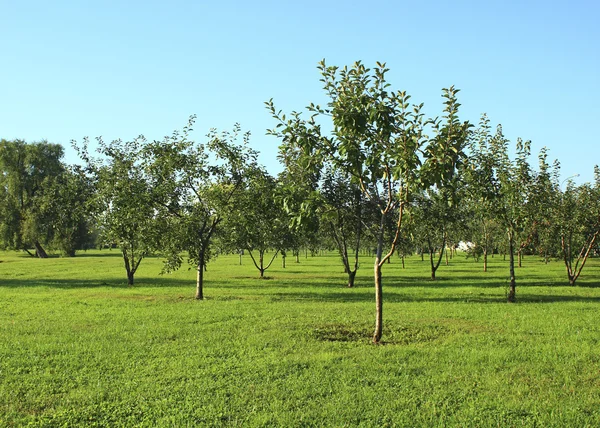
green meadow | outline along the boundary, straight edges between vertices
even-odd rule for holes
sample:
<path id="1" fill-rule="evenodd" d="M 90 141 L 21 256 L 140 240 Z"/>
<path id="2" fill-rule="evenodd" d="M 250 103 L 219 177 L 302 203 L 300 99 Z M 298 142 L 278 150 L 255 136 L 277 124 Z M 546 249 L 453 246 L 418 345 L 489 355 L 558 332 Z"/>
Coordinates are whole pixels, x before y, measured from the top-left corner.
<path id="1" fill-rule="evenodd" d="M 195 271 L 184 269 L 172 275 L 158 276 L 162 261 L 152 258 L 142 261 L 134 287 L 128 287 L 119 251 L 84 252 L 75 258 L 34 259 L 17 253 L 0 252 L 0 426 L 377 426 L 600 426 L 600 287 L 600 259 L 591 259 L 576 287 L 568 287 L 563 264 L 554 261 L 547 265 L 535 256 L 525 257 L 522 268 L 517 269 L 517 304 L 507 304 L 508 264 L 499 255 L 491 259 L 489 272 L 483 273 L 481 264 L 459 255 L 440 267 L 436 282 L 429 281 L 428 261 L 416 256 L 407 258 L 405 270 L 396 256 L 384 269 L 384 333 L 382 345 L 370 344 L 375 315 L 371 258 L 363 256 L 355 288 L 347 289 L 340 261 L 334 253 L 300 259 L 298 264 L 289 256 L 285 270 L 278 258 L 262 280 L 246 255 L 240 266 L 238 256 L 221 256 L 207 265 L 204 301 L 194 301 Z"/>

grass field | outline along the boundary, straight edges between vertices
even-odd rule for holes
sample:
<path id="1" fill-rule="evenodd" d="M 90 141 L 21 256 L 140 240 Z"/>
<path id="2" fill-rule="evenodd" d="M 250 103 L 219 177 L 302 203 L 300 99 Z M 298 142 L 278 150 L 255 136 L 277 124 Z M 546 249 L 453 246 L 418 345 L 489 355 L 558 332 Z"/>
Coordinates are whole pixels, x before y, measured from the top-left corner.
<path id="1" fill-rule="evenodd" d="M 514 426 L 600 426 L 600 287 L 600 260 L 592 259 L 577 287 L 566 287 L 564 268 L 557 262 L 546 265 L 533 256 L 525 258 L 524 267 L 517 270 L 517 304 L 505 304 L 508 265 L 496 255 L 487 274 L 481 271 L 482 265 L 459 255 L 438 270 L 439 281 L 428 281 L 428 264 L 417 257 L 408 258 L 405 271 L 396 258 L 384 268 L 384 345 L 370 344 L 374 318 L 371 259 L 364 257 L 354 290 L 343 287 L 345 277 L 335 254 L 305 258 L 297 265 L 289 257 L 286 270 L 275 264 L 262 281 L 247 258 L 240 267 L 237 256 L 221 256 L 207 267 L 204 301 L 194 301 L 194 272 L 183 269 L 172 276 L 158 276 L 161 264 L 157 258 L 143 261 L 133 287 L 126 286 L 124 267 L 117 251 L 83 253 L 75 258 L 34 259 L 14 253 L 0 253 L 0 426 Z"/>

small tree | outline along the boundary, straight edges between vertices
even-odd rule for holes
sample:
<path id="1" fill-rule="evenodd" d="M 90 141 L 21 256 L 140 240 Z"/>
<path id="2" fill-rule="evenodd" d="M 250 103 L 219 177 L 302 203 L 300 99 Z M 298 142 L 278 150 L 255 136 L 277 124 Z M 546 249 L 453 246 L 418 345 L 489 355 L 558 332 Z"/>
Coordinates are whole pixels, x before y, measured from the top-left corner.
<path id="1" fill-rule="evenodd" d="M 488 272 L 488 255 L 493 252 L 496 245 L 496 237 L 499 228 L 494 211 L 494 202 L 497 196 L 496 192 L 497 188 L 492 181 L 495 173 L 495 159 L 491 152 L 491 141 L 492 137 L 489 119 L 484 113 L 481 118 L 479 127 L 475 132 L 470 144 L 470 155 L 467 159 L 467 164 L 464 170 L 464 175 L 466 194 L 465 202 L 467 206 L 467 210 L 470 214 L 469 229 L 470 240 L 475 246 L 473 250 L 475 254 L 480 253 L 483 257 L 483 271 Z"/>
<path id="2" fill-rule="evenodd" d="M 325 234 L 333 239 L 344 267 L 344 271 L 348 276 L 347 287 L 354 287 L 356 274 L 359 266 L 359 256 L 363 233 L 363 222 L 368 221 L 368 207 L 358 184 L 349 176 L 330 168 L 325 171 L 322 185 L 319 211 Z"/>
<path id="3" fill-rule="evenodd" d="M 537 249 L 538 254 L 543 257 L 546 264 L 552 255 L 558 255 L 559 246 L 556 231 L 553 225 L 554 220 L 553 215 L 559 201 L 560 194 L 559 189 L 559 177 L 560 167 L 559 162 L 555 160 L 552 166 L 547 161 L 547 149 L 543 148 L 539 154 L 539 170 L 534 175 L 532 182 L 529 201 L 531 222 L 530 241 Z"/>
<path id="4" fill-rule="evenodd" d="M 288 217 L 290 230 L 287 236 L 286 249 L 291 249 L 297 263 L 299 263 L 300 248 L 310 248 L 318 239 L 320 220 L 316 209 L 310 209 L 319 205 L 315 202 L 320 200 L 318 191 L 320 174 L 320 166 L 314 164 L 314 158 L 306 157 L 303 152 L 293 141 L 284 139 L 279 148 L 278 160 L 284 165 L 284 169 L 279 175 L 277 181 L 277 203 L 281 205 Z M 298 125 L 303 124 L 299 120 Z"/>
<path id="5" fill-rule="evenodd" d="M 142 135 L 131 141 L 114 140 L 106 144 L 101 137 L 97 138 L 99 158 L 94 158 L 88 154 L 88 139 L 85 138 L 81 147 L 75 142 L 71 142 L 86 163 L 87 170 L 93 177 L 96 189 L 95 203 L 100 211 L 97 218 L 102 241 L 109 245 L 117 245 L 121 251 L 129 285 L 134 285 L 134 278 L 142 260 L 156 250 L 158 237 L 161 233 L 155 200 L 154 190 L 142 165 L 142 150 L 147 141 Z"/>
<path id="6" fill-rule="evenodd" d="M 600 170 L 596 165 L 595 170 L 595 181 L 592 185 L 586 184 L 576 187 L 570 181 L 564 193 L 559 189 L 559 198 L 553 213 L 553 230 L 560 239 L 560 255 L 565 264 L 568 280 L 571 286 L 575 285 L 588 259 L 592 254 L 600 235 Z"/>
<path id="7" fill-rule="evenodd" d="M 253 167 L 256 161 L 256 153 L 248 147 L 249 133 L 244 134 L 242 144 L 236 143 L 242 129 L 236 124 L 232 132 L 219 133 L 215 130 L 211 130 L 206 143 L 196 143 L 188 138 L 195 120 L 193 115 L 182 133 L 177 132 L 161 141 L 155 141 L 146 147 L 144 164 L 154 189 L 154 199 L 161 222 L 162 233 L 159 240 L 161 251 L 166 257 L 163 273 L 178 269 L 183 263 L 182 252 L 187 252 L 189 264 L 196 268 L 196 299 L 203 299 L 204 271 L 212 253 L 212 244 L 224 218 L 233 208 L 234 196 L 242 190 L 248 169 Z"/>
<path id="8" fill-rule="evenodd" d="M 264 171 L 258 170 L 250 176 L 246 187 L 237 195 L 234 208 L 227 219 L 228 229 L 233 247 L 246 249 L 254 265 L 260 274 L 260 278 L 264 278 L 265 271 L 269 269 L 279 252 L 286 249 L 289 238 L 290 230 L 287 216 L 277 197 L 277 181 Z M 270 257 L 264 258 L 269 250 L 273 251 Z"/>
<path id="9" fill-rule="evenodd" d="M 439 193 L 430 188 L 428 192 L 424 193 L 417 198 L 411 212 L 414 217 L 414 231 L 419 240 L 424 248 L 428 250 L 430 266 L 430 276 L 431 280 L 435 280 L 437 271 L 441 263 L 448 241 L 449 228 L 452 221 L 451 214 L 452 216 L 451 208 L 440 192 Z"/>
<path id="10" fill-rule="evenodd" d="M 363 196 L 379 209 L 378 221 L 369 225 L 376 239 L 377 245 L 374 267 L 376 318 L 373 342 L 379 343 L 382 333 L 383 313 L 382 266 L 393 254 L 400 235 L 405 207 L 420 181 L 420 150 L 427 140 L 424 131 L 426 121 L 421 111 L 422 105 L 411 106 L 407 93 L 391 91 L 385 77 L 388 69 L 379 62 L 373 72 L 358 61 L 350 68 L 329 67 L 323 61 L 319 64 L 325 91 L 330 99 L 326 108 L 311 104 L 308 108 L 313 115 L 306 121 L 300 120 L 300 113 L 293 113 L 291 119 L 286 119 L 285 115 L 275 110 L 272 100 L 266 104 L 278 122 L 277 128 L 273 133 L 294 141 L 308 155 L 315 155 L 317 162 L 330 163 L 335 168 L 351 176 L 360 187 Z M 384 251 L 386 223 L 390 215 L 396 215 L 394 237 Z M 447 174 L 445 156 L 438 157 L 436 152 L 431 161 L 441 162 L 440 167 L 431 167 L 431 177 L 437 179 L 436 174 Z M 322 136 L 321 127 L 316 122 L 315 117 L 331 118 L 333 130 L 331 136 Z M 453 96 L 451 91 L 447 89 L 446 94 Z"/>
<path id="11" fill-rule="evenodd" d="M 529 223 L 531 210 L 528 204 L 530 200 L 532 177 L 532 173 L 528 160 L 530 153 L 530 142 L 517 139 L 515 160 L 511 160 L 508 154 L 508 140 L 504 137 L 500 124 L 493 136 L 489 132 L 489 127 L 484 127 L 479 133 L 480 139 L 474 161 L 469 166 L 471 177 L 470 183 L 473 194 L 477 200 L 481 200 L 485 207 L 489 207 L 490 211 L 498 223 L 503 229 L 506 235 L 509 259 L 509 271 L 510 277 L 509 292 L 507 298 L 508 302 L 514 302 L 516 298 L 515 253 L 517 242 L 526 241 L 530 233 Z"/>

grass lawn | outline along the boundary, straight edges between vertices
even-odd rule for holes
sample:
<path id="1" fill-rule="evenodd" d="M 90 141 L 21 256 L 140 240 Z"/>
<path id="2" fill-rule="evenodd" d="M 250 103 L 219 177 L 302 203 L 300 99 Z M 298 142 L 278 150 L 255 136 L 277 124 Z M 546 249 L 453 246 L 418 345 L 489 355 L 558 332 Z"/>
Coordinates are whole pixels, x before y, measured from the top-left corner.
<path id="1" fill-rule="evenodd" d="M 184 269 L 172 275 L 159 276 L 160 259 L 143 260 L 134 287 L 128 287 L 118 251 L 86 252 L 75 258 L 35 259 L 15 253 L 0 253 L 0 426 L 378 426 L 600 426 L 600 286 L 600 260 L 590 260 L 577 287 L 568 287 L 563 266 L 556 261 L 546 265 L 534 256 L 524 258 L 524 266 L 517 270 L 517 304 L 505 304 L 509 266 L 498 256 L 490 260 L 490 272 L 482 273 L 482 264 L 458 256 L 439 269 L 437 282 L 428 281 L 428 261 L 410 257 L 403 271 L 398 258 L 384 268 L 384 345 L 370 344 L 374 321 L 371 258 L 364 257 L 355 288 L 347 290 L 340 262 L 335 254 L 300 259 L 299 265 L 288 257 L 286 270 L 280 267 L 280 258 L 267 273 L 269 279 L 260 280 L 248 257 L 240 267 L 237 256 L 222 256 L 207 266 L 204 302 L 193 300 L 195 272 Z"/>

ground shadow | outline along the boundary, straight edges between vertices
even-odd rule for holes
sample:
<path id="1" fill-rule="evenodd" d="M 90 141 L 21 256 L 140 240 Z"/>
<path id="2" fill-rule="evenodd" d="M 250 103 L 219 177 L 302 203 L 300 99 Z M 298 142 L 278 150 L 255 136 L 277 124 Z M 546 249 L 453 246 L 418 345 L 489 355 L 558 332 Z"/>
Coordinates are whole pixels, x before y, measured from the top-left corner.
<path id="1" fill-rule="evenodd" d="M 425 296 L 414 296 L 409 294 L 387 293 L 384 292 L 384 302 L 397 303 L 438 303 L 442 302 L 453 303 L 486 303 L 507 304 L 505 296 L 489 295 L 458 294 L 454 296 L 437 296 L 433 295 Z M 372 293 L 355 293 L 333 292 L 317 293 L 295 292 L 288 292 L 284 293 L 274 293 L 270 295 L 272 300 L 279 301 L 308 301 L 313 302 L 317 301 L 326 302 L 373 302 L 374 300 Z M 516 304 L 545 303 L 572 302 L 579 302 L 600 303 L 600 296 L 554 295 L 518 293 Z"/>
<path id="2" fill-rule="evenodd" d="M 179 279 L 165 278 L 142 278 L 136 279 L 134 285 L 129 286 L 126 279 L 89 280 L 71 279 L 24 279 L 4 279 L 0 281 L 0 288 L 22 288 L 45 287 L 61 289 L 92 288 L 106 287 L 119 288 L 152 287 L 184 287 L 188 288 L 192 285 L 196 284 L 192 281 L 187 281 Z"/>
<path id="3" fill-rule="evenodd" d="M 122 253 L 118 251 L 114 251 L 106 250 L 107 251 L 89 253 L 85 252 L 77 253 L 75 257 L 73 257 L 74 259 L 81 258 L 94 258 L 117 257 L 121 258 L 123 257 Z"/>

